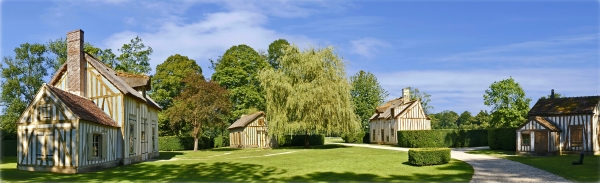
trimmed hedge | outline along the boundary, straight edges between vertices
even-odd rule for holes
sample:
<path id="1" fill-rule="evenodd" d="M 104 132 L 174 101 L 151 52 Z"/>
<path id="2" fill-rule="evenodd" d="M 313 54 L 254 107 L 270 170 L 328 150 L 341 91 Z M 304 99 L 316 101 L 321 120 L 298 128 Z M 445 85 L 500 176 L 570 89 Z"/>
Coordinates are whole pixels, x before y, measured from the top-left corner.
<path id="1" fill-rule="evenodd" d="M 365 135 L 363 137 L 362 142 L 368 144 L 371 142 L 371 140 L 370 142 L 371 138 L 370 133 L 365 133 Z"/>
<path id="2" fill-rule="evenodd" d="M 410 148 L 408 154 L 408 160 L 410 164 L 419 166 L 428 165 L 434 165 L 445 164 L 449 162 L 451 158 L 451 152 L 449 148 Z"/>
<path id="3" fill-rule="evenodd" d="M 4 156 L 17 156 L 17 140 L 2 140 L 1 143 L 1 155 Z"/>
<path id="4" fill-rule="evenodd" d="M 490 149 L 494 150 L 498 150 L 515 151 L 516 149 L 516 132 L 517 128 L 499 128 L 497 129 L 490 129 L 488 132 L 488 142 Z"/>
<path id="5" fill-rule="evenodd" d="M 365 135 L 365 132 L 359 132 L 359 133 L 348 135 L 342 135 L 341 138 L 345 141 L 343 142 L 350 143 L 362 143 Z"/>
<path id="6" fill-rule="evenodd" d="M 286 135 L 285 138 L 284 143 L 281 145 L 279 146 L 304 146 L 305 140 L 305 135 Z M 325 139 L 325 135 L 309 135 L 308 141 L 310 146 L 319 145 L 324 145 Z"/>
<path id="7" fill-rule="evenodd" d="M 194 144 L 194 138 L 192 137 L 187 137 L 167 136 L 158 137 L 159 151 L 174 151 L 189 150 L 193 150 Z M 198 139 L 198 149 L 208 149 L 213 147 L 213 140 L 207 137 L 202 137 Z"/>
<path id="8" fill-rule="evenodd" d="M 488 130 L 464 130 L 442 129 L 437 129 L 435 130 L 424 130 L 402 131 L 397 131 L 398 146 L 403 147 L 417 148 L 440 147 L 469 147 L 488 146 Z"/>

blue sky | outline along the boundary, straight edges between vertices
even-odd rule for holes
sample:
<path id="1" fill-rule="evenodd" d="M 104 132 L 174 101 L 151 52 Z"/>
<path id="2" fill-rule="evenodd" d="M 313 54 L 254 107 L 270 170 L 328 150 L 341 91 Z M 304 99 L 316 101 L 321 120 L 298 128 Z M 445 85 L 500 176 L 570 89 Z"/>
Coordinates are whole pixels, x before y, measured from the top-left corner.
<path id="1" fill-rule="evenodd" d="M 431 104 L 436 112 L 451 110 L 460 113 L 466 110 L 476 114 L 479 110 L 491 110 L 483 104 L 483 92 L 494 82 L 512 77 L 520 84 L 532 101 L 531 106 L 543 95 L 548 95 L 551 89 L 566 96 L 579 96 L 600 95 L 599 26 L 599 1 L 484 1 L 278 1 L 215 1 L 211 0 L 159 1 L 102 0 L 96 1 L 24 1 L 6 0 L 1 2 L 1 56 L 14 56 L 13 49 L 23 43 L 42 43 L 65 36 L 67 32 L 77 29 L 85 30 L 85 40 L 98 47 L 116 50 L 136 36 L 140 36 L 145 44 L 152 47 L 154 52 L 151 58 L 152 71 L 169 56 L 175 54 L 185 55 L 195 59 L 202 68 L 205 76 L 210 76 L 214 71 L 210 69 L 209 59 L 216 59 L 233 45 L 246 44 L 257 50 L 266 50 L 272 41 L 283 38 L 304 48 L 310 46 L 334 46 L 348 64 L 346 73 L 350 76 L 362 69 L 374 73 L 382 85 L 390 94 L 389 99 L 400 97 L 402 88 L 411 86 L 431 94 Z"/>

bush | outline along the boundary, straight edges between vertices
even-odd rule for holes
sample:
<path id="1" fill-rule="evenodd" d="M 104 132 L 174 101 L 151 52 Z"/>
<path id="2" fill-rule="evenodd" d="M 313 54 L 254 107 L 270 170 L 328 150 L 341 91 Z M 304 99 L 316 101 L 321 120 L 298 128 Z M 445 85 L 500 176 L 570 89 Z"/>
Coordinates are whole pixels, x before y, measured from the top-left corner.
<path id="1" fill-rule="evenodd" d="M 363 137 L 365 136 L 365 132 L 361 132 L 363 131 L 353 134 L 345 134 L 341 136 L 344 141 L 344 142 L 349 143 L 362 143 L 363 141 Z"/>
<path id="2" fill-rule="evenodd" d="M 364 143 L 369 144 L 371 139 L 370 133 L 365 133 L 365 135 L 363 137 L 362 142 Z"/>
<path id="3" fill-rule="evenodd" d="M 488 142 L 490 149 L 494 150 L 498 150 L 515 151 L 516 149 L 516 129 L 518 128 L 499 128 L 497 129 L 492 129 L 488 130 Z"/>
<path id="4" fill-rule="evenodd" d="M 449 162 L 451 158 L 451 152 L 449 148 L 410 148 L 408 154 L 409 159 L 408 160 L 410 164 L 419 166 L 428 165 L 432 165 L 445 164 Z"/>
<path id="5" fill-rule="evenodd" d="M 174 151 L 189 150 L 193 150 L 194 144 L 194 138 L 192 137 L 188 137 L 168 136 L 161 136 L 163 137 L 159 137 L 158 141 L 159 145 L 159 150 L 162 151 Z M 213 144 L 212 139 L 211 139 L 207 137 L 202 137 L 198 139 L 198 149 L 207 149 L 212 148 Z"/>
<path id="6" fill-rule="evenodd" d="M 436 147 L 468 147 L 487 146 L 488 144 L 487 130 L 463 130 L 441 129 L 436 130 L 425 130 L 403 131 L 398 131 L 397 134 L 398 142 L 398 146 L 403 147 L 419 148 Z"/>
<path id="7" fill-rule="evenodd" d="M 2 140 L 1 143 L 1 155 L 4 156 L 17 156 L 17 140 Z"/>
<path id="8" fill-rule="evenodd" d="M 283 144 L 280 144 L 280 146 L 304 146 L 305 140 L 305 135 L 288 135 L 284 136 Z M 319 145 L 324 145 L 325 137 L 324 135 L 309 135 L 308 141 L 310 146 Z"/>
<path id="9" fill-rule="evenodd" d="M 223 136 L 219 136 L 219 137 L 214 138 L 214 148 L 219 148 L 223 146 L 223 138 L 224 140 Z"/>

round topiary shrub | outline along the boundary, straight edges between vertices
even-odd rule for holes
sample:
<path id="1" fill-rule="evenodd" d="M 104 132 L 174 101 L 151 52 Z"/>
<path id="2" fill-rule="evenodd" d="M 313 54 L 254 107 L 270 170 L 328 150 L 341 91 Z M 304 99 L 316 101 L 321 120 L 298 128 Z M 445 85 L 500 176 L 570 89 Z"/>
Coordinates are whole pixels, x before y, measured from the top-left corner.
<path id="1" fill-rule="evenodd" d="M 449 162 L 451 158 L 451 152 L 449 148 L 411 148 L 408 153 L 409 163 L 413 165 L 421 166 L 426 165 L 432 165 L 445 164 Z"/>

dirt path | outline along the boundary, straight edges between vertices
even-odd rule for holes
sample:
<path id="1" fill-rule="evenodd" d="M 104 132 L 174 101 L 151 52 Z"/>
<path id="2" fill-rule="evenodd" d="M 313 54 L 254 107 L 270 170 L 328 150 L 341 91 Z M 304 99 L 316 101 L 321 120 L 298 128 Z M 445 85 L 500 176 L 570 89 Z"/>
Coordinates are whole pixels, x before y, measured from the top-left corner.
<path id="1" fill-rule="evenodd" d="M 469 164 L 474 168 L 474 174 L 470 182 L 497 182 L 501 183 L 510 182 L 572 182 L 561 177 L 540 169 L 527 165 L 501 158 L 484 155 L 472 154 L 464 153 L 467 151 L 478 149 L 488 149 L 488 147 L 478 147 L 474 148 L 452 148 L 451 154 L 452 158 L 467 162 Z M 409 148 L 395 147 L 370 144 L 359 144 L 337 143 L 330 143 L 340 145 L 371 148 L 392 150 L 401 151 L 408 151 Z"/>

